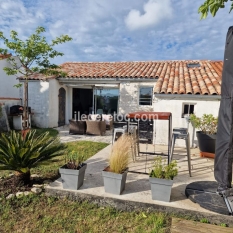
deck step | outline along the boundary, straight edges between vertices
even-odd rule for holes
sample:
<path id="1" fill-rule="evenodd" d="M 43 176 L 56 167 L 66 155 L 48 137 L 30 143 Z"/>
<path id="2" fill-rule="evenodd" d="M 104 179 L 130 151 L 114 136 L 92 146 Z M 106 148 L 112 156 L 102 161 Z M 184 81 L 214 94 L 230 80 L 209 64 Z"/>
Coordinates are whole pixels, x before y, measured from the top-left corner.
<path id="1" fill-rule="evenodd" d="M 223 227 L 215 225 L 203 223 L 187 220 L 185 220 L 177 218 L 172 218 L 171 233 L 183 233 L 181 232 L 188 233 L 231 233 L 233 232 L 233 228 Z"/>

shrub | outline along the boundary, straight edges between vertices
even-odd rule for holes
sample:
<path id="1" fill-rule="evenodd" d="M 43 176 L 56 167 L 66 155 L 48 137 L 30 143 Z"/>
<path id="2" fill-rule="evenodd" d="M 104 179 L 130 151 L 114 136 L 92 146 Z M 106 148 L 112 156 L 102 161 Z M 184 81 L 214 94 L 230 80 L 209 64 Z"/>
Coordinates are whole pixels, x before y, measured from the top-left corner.
<path id="1" fill-rule="evenodd" d="M 173 180 L 174 177 L 178 174 L 177 163 L 174 159 L 169 165 L 164 159 L 163 161 L 161 156 L 157 156 L 159 157 L 156 157 L 152 167 L 152 169 L 150 173 L 150 177 L 160 178 L 163 179 L 169 179 Z"/>
<path id="2" fill-rule="evenodd" d="M 27 133 L 23 139 L 21 132 L 18 133 L 14 131 L 11 131 L 10 134 L 6 134 L 2 133 L 0 139 L 0 170 L 11 170 L 15 171 L 18 178 L 18 182 L 23 181 L 25 185 L 25 183 L 29 183 L 30 179 L 30 169 L 37 166 L 40 163 L 48 160 L 56 156 L 64 154 L 65 144 L 61 144 L 58 137 L 50 137 L 48 132 L 42 134 L 35 138 L 35 130 L 32 130 Z"/>
<path id="3" fill-rule="evenodd" d="M 218 118 L 213 116 L 212 114 L 203 114 L 203 116 L 202 117 L 198 117 L 194 114 L 191 114 L 190 116 L 190 120 L 194 128 L 201 129 L 199 130 L 206 134 L 216 134 L 217 132 L 217 130 Z"/>
<path id="4" fill-rule="evenodd" d="M 132 142 L 132 137 L 128 135 L 122 135 L 114 144 L 110 155 L 109 162 L 110 170 L 115 173 L 119 173 L 120 174 L 124 172 L 127 168 L 129 163 L 130 157 L 131 154 L 132 156 L 132 148 L 131 150 Z"/>

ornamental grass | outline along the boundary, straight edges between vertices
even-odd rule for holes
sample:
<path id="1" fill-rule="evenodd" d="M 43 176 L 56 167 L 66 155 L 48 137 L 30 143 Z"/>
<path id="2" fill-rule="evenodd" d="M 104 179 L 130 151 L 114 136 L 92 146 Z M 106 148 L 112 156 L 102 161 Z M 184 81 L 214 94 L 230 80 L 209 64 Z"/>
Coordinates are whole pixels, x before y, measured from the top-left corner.
<path id="1" fill-rule="evenodd" d="M 126 135 L 122 135 L 114 144 L 112 148 L 112 149 L 109 160 L 109 164 L 111 172 L 122 174 L 127 168 L 130 161 L 130 157 L 132 154 L 132 146 L 133 140 L 131 136 L 124 134 Z"/>

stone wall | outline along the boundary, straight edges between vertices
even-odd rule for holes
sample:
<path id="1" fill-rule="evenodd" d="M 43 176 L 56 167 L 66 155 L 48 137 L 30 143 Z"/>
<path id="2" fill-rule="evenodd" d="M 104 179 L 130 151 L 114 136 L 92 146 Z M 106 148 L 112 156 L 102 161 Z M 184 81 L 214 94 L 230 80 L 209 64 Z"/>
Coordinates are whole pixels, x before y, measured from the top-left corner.
<path id="1" fill-rule="evenodd" d="M 141 82 L 121 83 L 120 86 L 119 95 L 118 108 L 118 112 L 121 114 L 125 114 L 130 112 L 143 111 L 153 111 L 153 103 L 150 107 L 149 104 L 147 107 L 146 105 L 142 106 L 139 105 L 139 88 L 145 86 L 154 87 L 155 83 L 155 81 L 151 82 Z"/>

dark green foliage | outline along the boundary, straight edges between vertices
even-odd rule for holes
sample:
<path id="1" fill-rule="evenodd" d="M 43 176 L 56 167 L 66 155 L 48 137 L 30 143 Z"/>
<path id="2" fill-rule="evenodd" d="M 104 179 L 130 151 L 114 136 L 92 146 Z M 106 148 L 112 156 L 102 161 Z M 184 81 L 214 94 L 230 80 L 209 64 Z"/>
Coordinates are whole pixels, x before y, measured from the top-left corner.
<path id="1" fill-rule="evenodd" d="M 173 180 L 174 177 L 178 174 L 177 163 L 174 159 L 169 165 L 168 165 L 166 160 L 162 160 L 162 157 L 160 156 L 158 157 L 156 157 L 154 163 L 152 167 L 152 171 L 150 173 L 150 177 L 152 177 L 164 179 L 169 179 Z"/>
<path id="2" fill-rule="evenodd" d="M 50 137 L 48 132 L 44 133 L 37 137 L 35 137 L 35 130 L 32 130 L 27 133 L 24 139 L 21 134 L 11 130 L 10 134 L 6 134 L 2 133 L 0 139 L 0 170 L 11 170 L 16 171 L 20 173 L 26 173 L 30 172 L 30 169 L 37 166 L 41 162 L 45 161 L 57 156 L 64 154 L 65 144 L 61 144 L 58 137 Z"/>

